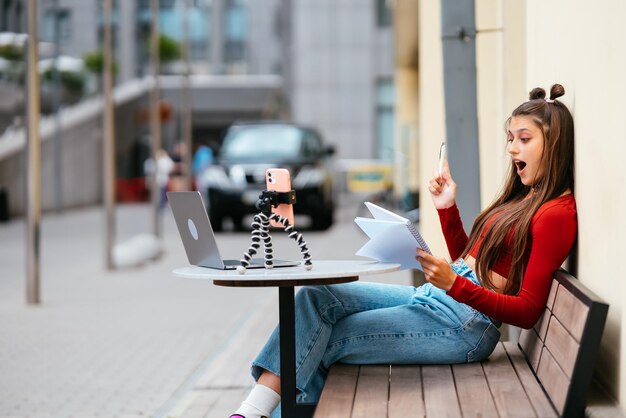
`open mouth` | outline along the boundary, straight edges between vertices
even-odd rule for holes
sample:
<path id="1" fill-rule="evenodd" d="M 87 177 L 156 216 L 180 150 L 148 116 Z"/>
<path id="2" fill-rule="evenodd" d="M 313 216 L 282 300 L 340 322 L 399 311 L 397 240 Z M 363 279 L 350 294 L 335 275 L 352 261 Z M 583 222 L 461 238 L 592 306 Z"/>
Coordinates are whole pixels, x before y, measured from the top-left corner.
<path id="1" fill-rule="evenodd" d="M 522 172 L 525 168 L 527 164 L 525 162 L 521 161 L 517 160 L 519 161 L 514 161 L 514 163 L 517 169 L 518 174 Z"/>

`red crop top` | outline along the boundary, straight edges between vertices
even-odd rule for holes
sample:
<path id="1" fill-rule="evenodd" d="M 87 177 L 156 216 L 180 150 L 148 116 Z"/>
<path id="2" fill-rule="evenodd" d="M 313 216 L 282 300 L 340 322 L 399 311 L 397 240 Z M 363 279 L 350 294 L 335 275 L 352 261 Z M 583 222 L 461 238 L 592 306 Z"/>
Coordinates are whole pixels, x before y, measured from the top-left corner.
<path id="1" fill-rule="evenodd" d="M 527 329 L 532 327 L 537 322 L 545 307 L 551 284 L 554 271 L 559 268 L 567 256 L 574 242 L 577 231 L 577 216 L 575 199 L 571 193 L 552 200 L 541 206 L 532 218 L 530 230 L 531 238 L 529 257 L 520 291 L 517 295 L 504 295 L 482 287 L 461 276 L 457 277 L 452 287 L 447 293 L 455 299 L 497 320 Z M 448 249 L 453 260 L 459 258 L 468 241 L 468 237 L 464 230 L 457 205 L 438 211 L 442 228 Z M 494 271 L 507 278 L 511 265 L 511 253 L 510 242 L 505 242 L 504 254 L 496 263 Z M 483 239 L 479 239 L 476 245 L 471 249 L 470 253 L 474 258 Z"/>

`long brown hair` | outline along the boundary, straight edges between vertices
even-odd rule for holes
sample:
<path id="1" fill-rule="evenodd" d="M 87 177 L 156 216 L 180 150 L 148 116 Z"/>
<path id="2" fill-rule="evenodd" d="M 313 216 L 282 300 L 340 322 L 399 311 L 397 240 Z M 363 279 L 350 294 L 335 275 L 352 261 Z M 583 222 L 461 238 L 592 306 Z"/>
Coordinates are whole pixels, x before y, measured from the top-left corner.
<path id="1" fill-rule="evenodd" d="M 506 122 L 507 129 L 513 116 L 529 116 L 544 135 L 544 144 L 541 162 L 542 177 L 536 185 L 525 186 L 517 174 L 515 165 L 511 162 L 507 179 L 501 193 L 489 207 L 479 214 L 472 228 L 467 246 L 464 250 L 462 257 L 466 256 L 479 239 L 482 231 L 487 226 L 484 238 L 476 256 L 476 269 L 479 279 L 485 288 L 496 289 L 489 273 L 503 253 L 509 231 L 514 230 L 512 245 L 512 262 L 504 293 L 510 295 L 519 293 L 529 255 L 530 241 L 529 232 L 533 216 L 544 203 L 561 195 L 568 190 L 574 191 L 574 126 L 571 114 L 565 105 L 556 99 L 565 93 L 563 86 L 556 84 L 551 87 L 549 100 L 545 99 L 546 94 L 543 88 L 534 88 L 529 95 L 529 101 L 523 103 L 514 110 Z"/>

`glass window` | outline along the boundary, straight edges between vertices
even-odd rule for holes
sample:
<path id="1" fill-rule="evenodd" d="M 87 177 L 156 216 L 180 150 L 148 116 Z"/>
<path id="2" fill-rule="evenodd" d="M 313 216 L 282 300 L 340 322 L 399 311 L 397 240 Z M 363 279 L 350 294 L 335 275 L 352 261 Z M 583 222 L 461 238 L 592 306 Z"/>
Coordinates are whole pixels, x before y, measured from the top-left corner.
<path id="1" fill-rule="evenodd" d="M 228 132 L 221 150 L 221 155 L 223 159 L 242 161 L 248 160 L 255 161 L 266 159 L 271 161 L 287 158 L 296 158 L 301 151 L 302 143 L 302 131 L 296 127 L 283 125 L 256 126 L 252 125 L 250 126 L 242 126 L 231 128 Z"/>
<path id="2" fill-rule="evenodd" d="M 226 3 L 224 33 L 226 39 L 230 40 L 243 41 L 247 38 L 247 20 L 245 4 L 244 0 L 228 0 Z"/>
<path id="3" fill-rule="evenodd" d="M 393 162 L 394 157 L 394 137 L 395 115 L 394 107 L 395 93 L 395 87 L 392 78 L 379 79 L 376 88 L 376 111 L 377 157 L 385 161 Z"/>
<path id="4" fill-rule="evenodd" d="M 313 158 L 317 158 L 321 153 L 321 144 L 320 139 L 313 131 L 309 131 L 305 134 L 302 152 L 304 157 Z"/>
<path id="5" fill-rule="evenodd" d="M 69 40 L 72 36 L 72 14 L 71 10 L 65 9 L 61 9 L 63 10 L 59 10 L 57 17 L 58 21 L 59 39 L 64 40 Z"/>
<path id="6" fill-rule="evenodd" d="M 71 20 L 72 16 L 71 10 L 67 9 L 53 9 L 46 11 L 44 16 L 43 29 L 43 39 L 52 42 L 56 39 L 55 34 L 55 15 L 56 17 L 56 23 L 58 26 L 58 39 L 62 41 L 71 39 L 72 35 L 72 24 Z"/>
<path id="7" fill-rule="evenodd" d="M 246 44 L 247 36 L 247 14 L 245 0 L 227 0 L 225 5 L 224 16 L 224 59 L 226 63 L 235 63 L 245 61 Z"/>

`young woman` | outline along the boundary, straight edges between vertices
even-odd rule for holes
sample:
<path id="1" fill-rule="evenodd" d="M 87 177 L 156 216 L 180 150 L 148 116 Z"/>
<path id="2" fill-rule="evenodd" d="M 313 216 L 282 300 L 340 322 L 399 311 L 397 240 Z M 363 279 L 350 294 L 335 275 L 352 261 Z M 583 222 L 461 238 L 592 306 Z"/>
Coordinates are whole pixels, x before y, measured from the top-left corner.
<path id="1" fill-rule="evenodd" d="M 499 327 L 502 322 L 526 328 L 532 327 L 540 317 L 547 300 L 553 273 L 564 261 L 574 242 L 577 230 L 576 207 L 574 197 L 574 128 L 572 116 L 566 106 L 556 99 L 564 94 L 563 86 L 557 84 L 551 87 L 549 99 L 541 87 L 531 91 L 529 100 L 515 109 L 507 122 L 507 151 L 511 159 L 510 172 L 500 196 L 478 216 L 468 238 L 465 232 L 455 203 L 456 187 L 446 163 L 441 174 L 430 180 L 429 187 L 453 263 L 417 250 L 416 257 L 423 267 L 428 283 L 418 288 L 361 282 L 315 287 L 303 287 L 296 296 L 296 382 L 299 402 L 317 402 L 330 366 L 336 362 L 359 364 L 400 363 L 427 364 L 460 363 L 483 360 L 491 354 L 500 337 Z M 258 383 L 233 417 L 255 418 L 280 415 L 279 339 L 277 329 L 252 365 L 252 374 Z"/>

